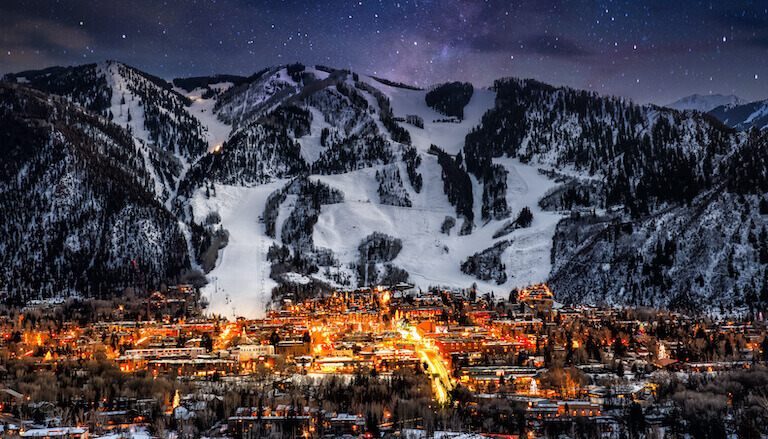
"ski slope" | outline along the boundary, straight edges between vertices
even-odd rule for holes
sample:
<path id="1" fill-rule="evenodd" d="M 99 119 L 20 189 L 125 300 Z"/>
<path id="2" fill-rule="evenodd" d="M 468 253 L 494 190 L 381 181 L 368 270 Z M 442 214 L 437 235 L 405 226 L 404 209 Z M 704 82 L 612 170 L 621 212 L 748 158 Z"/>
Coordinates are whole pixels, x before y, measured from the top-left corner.
<path id="1" fill-rule="evenodd" d="M 215 150 L 217 146 L 222 145 L 228 138 L 231 132 L 232 127 L 218 119 L 214 113 L 215 99 L 206 99 L 202 98 L 203 90 L 197 89 L 190 93 L 186 93 L 183 89 L 175 89 L 186 95 L 193 101 L 188 108 L 189 113 L 196 117 L 205 128 L 206 141 L 207 139 L 210 151 Z M 226 84 L 212 84 L 211 88 L 228 88 Z"/>
<path id="2" fill-rule="evenodd" d="M 393 112 L 396 117 L 404 117 L 408 115 L 418 115 L 424 119 L 424 129 L 405 123 L 400 124 L 410 132 L 413 145 L 423 152 L 427 151 L 431 144 L 435 144 L 449 154 L 456 154 L 463 148 L 466 135 L 470 130 L 479 124 L 483 114 L 494 106 L 495 98 L 495 93 L 489 90 L 481 89 L 475 89 L 469 103 L 464 109 L 465 118 L 459 123 L 451 122 L 436 122 L 448 118 L 427 106 L 425 100 L 428 90 L 413 90 L 389 86 L 368 77 L 361 77 L 361 80 L 382 91 L 391 101 Z"/>
<path id="3" fill-rule="evenodd" d="M 410 193 L 413 207 L 399 207 L 379 204 L 375 176 L 376 168 L 361 170 L 340 175 L 313 177 L 344 193 L 345 203 L 323 206 L 312 236 L 316 245 L 332 249 L 343 266 L 358 259 L 358 246 L 363 239 L 374 232 L 380 232 L 401 239 L 403 243 L 402 251 L 391 263 L 409 272 L 409 281 L 422 288 L 438 285 L 467 288 L 476 283 L 479 292 L 507 293 L 511 289 L 545 281 L 551 268 L 550 255 L 555 226 L 562 217 L 558 214 L 540 210 L 538 200 L 556 184 L 540 174 L 535 167 L 523 164 L 515 159 L 498 159 L 509 171 L 507 200 L 514 218 L 522 207 L 528 206 L 535 216 L 529 228 L 516 230 L 503 237 L 493 240 L 493 235 L 506 221 L 496 221 L 480 225 L 471 235 L 459 236 L 460 220 L 448 236 L 439 232 L 446 215 L 455 217 L 455 207 L 449 204 L 443 192 L 439 165 L 433 160 L 428 160 L 419 167 L 425 178 L 421 194 Z M 511 240 L 512 244 L 503 254 L 503 261 L 507 268 L 508 281 L 501 285 L 482 281 L 461 272 L 458 268 L 468 257 L 487 248 L 502 240 Z"/>
<path id="4" fill-rule="evenodd" d="M 282 187 L 287 181 L 282 180 L 255 187 L 243 187 L 216 185 L 216 195 L 206 199 L 204 189 L 196 192 L 191 202 L 196 223 L 203 222 L 210 212 L 218 212 L 222 219 L 221 224 L 229 233 L 229 241 L 227 246 L 221 250 L 215 267 L 208 275 L 210 283 L 203 288 L 202 295 L 209 300 L 208 312 L 229 318 L 239 316 L 256 318 L 265 316 L 266 305 L 271 299 L 271 291 L 278 284 L 269 277 L 270 265 L 266 258 L 268 249 L 274 240 L 265 235 L 264 227 L 260 220 L 268 196 L 274 191 Z"/>
<path id="5" fill-rule="evenodd" d="M 425 105 L 426 91 L 405 89 L 383 85 L 370 78 L 361 78 L 390 97 L 395 116 L 418 115 L 424 119 L 424 129 L 403 122 L 423 160 L 417 171 L 423 176 L 423 188 L 419 194 L 410 185 L 404 163 L 396 161 L 403 179 L 403 187 L 412 203 L 412 208 L 380 204 L 376 174 L 382 165 L 335 175 L 311 175 L 311 179 L 322 182 L 344 193 L 344 203 L 323 205 L 312 235 L 315 247 L 331 249 L 339 262 L 337 269 L 353 274 L 352 264 L 358 260 L 358 246 L 363 239 L 377 231 L 402 240 L 403 249 L 391 263 L 409 272 L 409 281 L 421 288 L 436 286 L 468 288 L 476 283 L 479 292 L 504 296 L 513 288 L 545 281 L 551 269 L 550 256 L 554 231 L 560 215 L 540 210 L 538 200 L 557 184 L 539 173 L 537 168 L 509 158 L 495 159 L 509 171 L 507 198 L 511 218 L 483 223 L 480 218 L 482 185 L 472 176 L 476 228 L 470 235 L 459 236 L 462 220 L 458 219 L 450 234 L 440 233 L 441 226 L 447 216 L 456 217 L 455 207 L 449 203 L 443 188 L 442 171 L 435 156 L 426 153 L 432 143 L 454 155 L 463 148 L 466 134 L 479 123 L 483 114 L 494 105 L 495 93 L 488 90 L 476 90 L 465 110 L 465 119 L 460 122 L 438 122 L 447 118 Z M 276 282 L 269 278 L 270 266 L 265 256 L 271 243 L 281 240 L 279 234 L 295 203 L 295 196 L 290 196 L 281 204 L 276 222 L 277 241 L 267 237 L 260 219 L 268 195 L 284 185 L 284 180 L 248 188 L 218 185 L 215 197 L 205 198 L 204 191 L 197 191 L 192 202 L 196 222 L 201 222 L 211 212 L 218 212 L 222 219 L 221 225 L 230 233 L 229 244 L 220 252 L 216 267 L 207 275 L 212 282 L 203 290 L 210 303 L 209 311 L 226 317 L 243 316 L 251 318 L 263 316 Z M 504 284 L 480 280 L 459 270 L 463 261 L 503 240 L 509 240 L 511 244 L 502 255 L 508 278 Z M 310 107 L 313 114 L 310 134 L 299 140 L 304 158 L 310 163 L 318 158 L 322 150 L 319 140 L 321 129 L 329 126 L 317 109 Z M 531 227 L 517 230 L 495 240 L 492 235 L 509 220 L 513 220 L 525 205 L 530 208 L 534 216 Z M 315 275 L 326 281 L 321 271 Z"/>

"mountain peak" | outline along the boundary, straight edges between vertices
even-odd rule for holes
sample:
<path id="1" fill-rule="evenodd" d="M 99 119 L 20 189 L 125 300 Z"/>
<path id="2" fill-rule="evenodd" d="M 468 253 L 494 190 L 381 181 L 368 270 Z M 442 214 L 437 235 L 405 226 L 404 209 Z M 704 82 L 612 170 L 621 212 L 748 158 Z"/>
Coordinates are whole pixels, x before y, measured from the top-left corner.
<path id="1" fill-rule="evenodd" d="M 666 107 L 682 111 L 685 110 L 695 110 L 703 112 L 708 112 L 720 106 L 727 105 L 735 106 L 744 104 L 747 102 L 735 95 L 711 94 L 704 95 L 700 94 L 693 94 L 664 106 Z"/>

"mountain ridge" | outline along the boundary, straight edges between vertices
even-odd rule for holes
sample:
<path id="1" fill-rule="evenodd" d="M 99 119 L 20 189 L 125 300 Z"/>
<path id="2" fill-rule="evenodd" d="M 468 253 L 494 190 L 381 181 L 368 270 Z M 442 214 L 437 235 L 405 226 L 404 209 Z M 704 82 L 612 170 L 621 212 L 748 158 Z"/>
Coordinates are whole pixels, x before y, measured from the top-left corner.
<path id="1" fill-rule="evenodd" d="M 745 104 L 748 102 L 735 95 L 712 94 L 702 95 L 697 93 L 685 97 L 663 106 L 681 111 L 688 110 L 694 110 L 702 112 L 709 112 L 718 107 L 723 106 L 736 106 Z"/>
<path id="2" fill-rule="evenodd" d="M 624 99 L 514 78 L 499 79 L 490 90 L 468 90 L 466 85 L 441 88 L 439 107 L 462 118 L 449 118 L 427 105 L 428 90 L 413 89 L 346 71 L 296 64 L 272 67 L 225 84 L 214 78 L 192 78 L 204 86 L 186 90 L 117 62 L 25 73 L 32 79 L 15 87 L 59 93 L 110 123 L 109 118 L 127 129 L 140 163 L 133 171 L 153 196 L 145 205 L 161 206 L 153 218 L 172 218 L 176 226 L 162 226 L 186 254 L 170 277 L 199 269 L 218 279 L 220 294 L 205 286 L 215 312 L 227 312 L 231 300 L 269 302 L 269 290 L 290 284 L 295 292 L 325 284 L 330 288 L 386 281 L 411 281 L 424 288 L 439 285 L 504 292 L 514 287 L 549 280 L 562 299 L 684 307 L 703 302 L 707 309 L 733 310 L 768 302 L 759 293 L 767 281 L 750 283 L 758 300 L 746 302 L 748 280 L 767 278 L 762 246 L 751 243 L 765 225 L 759 212 L 765 191 L 762 187 L 763 137 L 738 133 L 708 114 L 637 105 Z M 402 250 L 387 260 L 361 257 L 359 247 L 400 242 Z M 136 272 L 129 269 L 115 279 L 124 287 L 135 284 Z M 707 231 L 712 224 L 728 229 L 726 242 Z M 516 220 L 526 208 L 533 215 L 526 227 Z M 740 213 L 737 218 L 711 216 L 724 209 Z M 669 233 L 683 234 L 688 240 L 670 244 Z M 705 267 L 726 266 L 721 275 Z M 112 254 L 104 263 L 114 265 L 119 258 Z M 707 293 L 713 289 L 728 291 L 720 296 Z"/>
<path id="3" fill-rule="evenodd" d="M 768 100 L 764 100 L 732 106 L 719 106 L 711 110 L 710 113 L 719 120 L 732 127 L 742 131 L 746 131 L 755 128 L 761 130 L 768 127 Z"/>

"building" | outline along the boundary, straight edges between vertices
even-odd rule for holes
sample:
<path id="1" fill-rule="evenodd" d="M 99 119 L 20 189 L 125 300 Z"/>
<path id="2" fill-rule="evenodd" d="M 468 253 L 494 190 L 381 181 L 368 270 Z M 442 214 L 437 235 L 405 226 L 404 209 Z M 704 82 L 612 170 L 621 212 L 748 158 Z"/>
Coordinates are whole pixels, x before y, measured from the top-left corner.
<path id="1" fill-rule="evenodd" d="M 356 435 L 363 431 L 365 424 L 365 419 L 362 415 L 356 414 L 358 415 L 343 413 L 329 413 L 325 414 L 327 431 L 336 436 L 349 435 Z"/>
<path id="2" fill-rule="evenodd" d="M 554 302 L 553 295 L 547 286 L 543 284 L 538 284 L 531 287 L 527 287 L 522 289 L 519 294 L 518 301 L 519 301 L 530 306 L 537 311 L 542 312 L 547 312 L 551 311 Z"/>
<path id="3" fill-rule="evenodd" d="M 275 349 L 275 353 L 279 355 L 283 355 L 287 357 L 297 357 L 307 355 L 310 353 L 311 347 L 311 343 L 306 343 L 301 340 L 284 340 L 277 343 Z"/>
<path id="4" fill-rule="evenodd" d="M 33 438 L 46 439 L 50 438 L 63 439 L 86 439 L 90 436 L 88 434 L 89 430 L 88 427 L 57 427 L 55 428 L 39 428 L 27 430 L 20 434 L 21 437 L 28 438 Z"/>
<path id="5" fill-rule="evenodd" d="M 239 345 L 238 358 L 240 362 L 258 360 L 261 358 L 273 355 L 275 354 L 275 349 L 273 345 L 263 345 L 250 344 L 246 345 Z"/>
<path id="6" fill-rule="evenodd" d="M 434 344 L 443 354 L 448 354 L 456 352 L 473 352 L 482 350 L 483 345 L 481 340 L 460 336 L 448 336 L 446 337 L 436 337 Z"/>

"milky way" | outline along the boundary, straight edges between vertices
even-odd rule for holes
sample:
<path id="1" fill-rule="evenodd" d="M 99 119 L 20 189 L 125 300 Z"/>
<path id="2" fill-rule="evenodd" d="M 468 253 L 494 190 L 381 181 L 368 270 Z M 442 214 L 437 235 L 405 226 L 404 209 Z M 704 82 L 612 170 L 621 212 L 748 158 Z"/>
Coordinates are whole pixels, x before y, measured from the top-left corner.
<path id="1" fill-rule="evenodd" d="M 510 2 L 449 0 L 441 1 L 222 1 L 3 0 L 0 6 L 0 73 L 58 65 L 68 65 L 115 59 L 166 78 L 224 73 L 248 75 L 269 65 L 299 62 L 354 70 L 416 85 L 427 86 L 449 80 L 466 80 L 485 87 L 501 76 L 531 77 L 547 82 L 624 96 L 643 102 L 666 103 L 692 93 L 734 93 L 749 101 L 768 97 L 768 2 L 667 0 L 659 1 L 559 1 L 551 0 Z"/>

